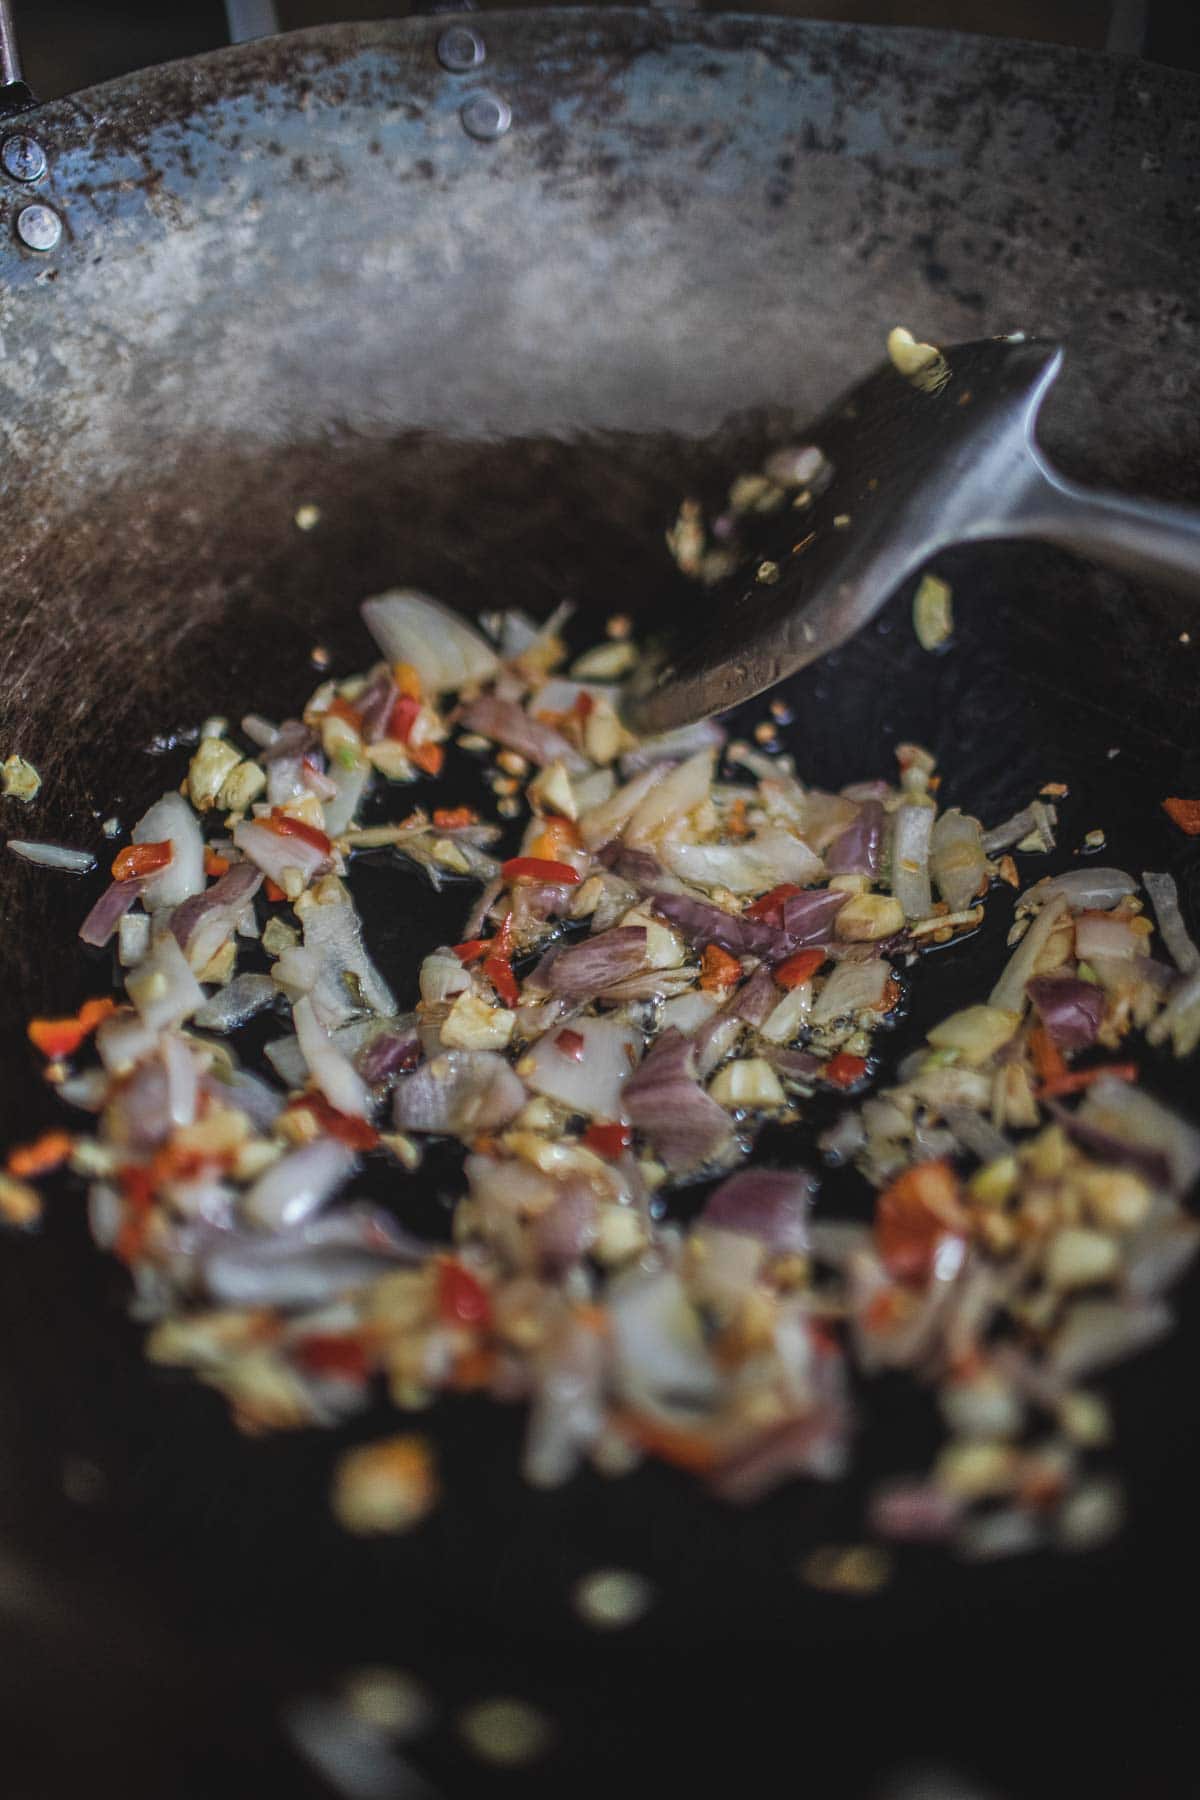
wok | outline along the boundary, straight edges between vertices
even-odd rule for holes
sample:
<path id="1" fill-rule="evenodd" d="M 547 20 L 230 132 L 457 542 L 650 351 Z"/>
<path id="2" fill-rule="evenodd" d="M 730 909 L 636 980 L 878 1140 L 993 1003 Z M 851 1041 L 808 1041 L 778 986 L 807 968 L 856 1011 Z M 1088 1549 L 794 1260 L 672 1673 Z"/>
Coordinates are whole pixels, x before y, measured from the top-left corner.
<path id="1" fill-rule="evenodd" d="M 0 174 L 1 732 L 43 772 L 35 834 L 98 848 L 109 813 L 128 821 L 179 772 L 170 735 L 213 710 L 282 709 L 310 683 L 314 641 L 352 669 L 369 651 L 353 602 L 401 577 L 462 605 L 644 609 L 673 599 L 661 533 L 683 491 L 711 492 L 870 365 L 894 322 L 947 342 L 1020 327 L 1067 343 L 1067 369 L 1042 421 L 1045 446 L 1071 476 L 1197 501 L 1198 81 L 1126 59 L 972 38 L 738 17 L 586 10 L 486 16 L 484 65 L 456 75 L 437 60 L 444 19 L 311 31 L 152 70 L 20 116 L 49 159 L 36 195 L 62 222 L 55 249 L 27 249 L 15 229 L 31 190 Z M 857 1536 L 863 1477 L 832 1493 L 793 1486 L 747 1514 L 724 1509 L 666 1470 L 534 1495 L 516 1479 L 517 1418 L 464 1400 L 428 1420 L 446 1466 L 447 1504 L 417 1537 L 373 1544 L 340 1537 L 325 1509 L 331 1438 L 239 1439 L 214 1395 L 144 1368 L 120 1275 L 90 1249 L 76 1196 L 65 1194 L 37 1238 L 0 1243 L 0 1620 L 5 1646 L 7 1793 L 43 1799 L 89 1783 L 130 1796 L 328 1792 L 286 1735 L 286 1709 L 357 1664 L 390 1662 L 419 1672 L 439 1711 L 415 1758 L 445 1795 L 706 1775 L 765 1783 L 777 1751 L 824 1794 L 1190 1792 L 1174 1761 L 1179 1677 L 1170 1650 L 1194 1600 L 1196 1293 L 1182 1296 L 1180 1332 L 1110 1382 L 1132 1492 L 1129 1530 L 1102 1555 L 975 1568 L 914 1553 L 881 1596 L 855 1602 L 806 1590 L 792 1572 L 807 1545 Z M 895 740 L 916 737 L 939 753 L 949 799 L 998 817 L 1047 777 L 1070 782 L 1066 851 L 1100 823 L 1115 862 L 1175 869 L 1194 923 L 1198 874 L 1157 810 L 1162 794 L 1197 792 L 1199 700 L 1183 605 L 1030 546 L 994 546 L 945 558 L 960 620 L 952 654 L 929 658 L 912 641 L 902 594 L 871 631 L 791 685 L 797 755 L 815 780 L 837 782 L 885 769 Z M 4 1135 L 26 1136 L 50 1115 L 19 1022 L 77 997 L 73 934 L 91 891 L 3 856 Z M 457 1706 L 496 1691 L 535 1700 L 558 1732 L 542 1773 L 505 1776 L 469 1762 L 452 1728 Z M 572 1579 L 602 1563 L 643 1569 L 661 1585 L 659 1606 L 623 1639 L 588 1635 L 566 1600 Z M 383 966 L 445 934 L 416 879 L 375 918 Z M 948 1006 L 997 954 L 1000 927 L 928 968 L 912 1029 Z M 886 1405 L 873 1425 L 871 1458 L 915 1465 L 932 1441 L 930 1419 Z M 485 90 L 511 107 L 511 130 L 489 142 L 464 130 L 463 105 Z M 318 503 L 320 527 L 301 537 L 293 515 Z"/>

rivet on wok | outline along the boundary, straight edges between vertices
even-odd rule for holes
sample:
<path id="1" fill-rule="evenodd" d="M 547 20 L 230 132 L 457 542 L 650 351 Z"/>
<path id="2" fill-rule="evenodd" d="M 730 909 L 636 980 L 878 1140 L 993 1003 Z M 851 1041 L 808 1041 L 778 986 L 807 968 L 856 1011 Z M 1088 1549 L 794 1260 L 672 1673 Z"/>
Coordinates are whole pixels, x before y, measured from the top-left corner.
<path id="1" fill-rule="evenodd" d="M 493 141 L 504 135 L 510 128 L 512 121 L 511 109 L 506 102 L 491 94 L 483 93 L 474 96 L 463 105 L 460 115 L 464 129 L 474 138 L 485 141 Z"/>
<path id="2" fill-rule="evenodd" d="M 439 36 L 436 48 L 437 58 L 443 67 L 450 72 L 464 73 L 484 63 L 486 53 L 484 42 L 477 32 L 466 26 L 453 24 Z"/>
<path id="3" fill-rule="evenodd" d="M 55 248 L 62 238 L 63 226 L 61 219 L 53 209 L 41 203 L 26 206 L 16 217 L 16 230 L 20 239 L 30 249 L 41 252 L 47 252 Z"/>
<path id="4" fill-rule="evenodd" d="M 44 150 L 35 138 L 25 133 L 18 133 L 8 137 L 0 150 L 0 159 L 6 172 L 16 180 L 32 183 L 46 173 L 47 160 Z"/>

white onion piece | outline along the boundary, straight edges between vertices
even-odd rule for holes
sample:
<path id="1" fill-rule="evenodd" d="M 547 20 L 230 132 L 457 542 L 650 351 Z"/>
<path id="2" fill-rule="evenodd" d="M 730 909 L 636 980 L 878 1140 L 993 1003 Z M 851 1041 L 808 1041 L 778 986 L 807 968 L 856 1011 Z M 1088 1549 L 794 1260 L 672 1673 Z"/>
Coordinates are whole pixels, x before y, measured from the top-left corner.
<path id="1" fill-rule="evenodd" d="M 130 968 L 140 963 L 148 952 L 150 944 L 150 918 L 144 913 L 126 913 L 119 919 L 117 929 L 119 959 L 123 967 Z"/>
<path id="2" fill-rule="evenodd" d="M 981 827 L 975 818 L 963 815 L 958 808 L 950 808 L 935 821 L 931 837 L 931 871 L 941 897 L 953 911 L 961 911 L 971 905 L 987 875 L 987 862 L 982 846 Z"/>
<path id="3" fill-rule="evenodd" d="M 162 869 L 146 878 L 142 896 L 145 907 L 152 912 L 163 907 L 173 907 L 204 890 L 206 881 L 203 864 L 204 844 L 199 820 L 187 801 L 178 792 L 168 792 L 149 808 L 132 830 L 134 844 L 170 842 L 172 849 L 171 861 Z"/>
<path id="4" fill-rule="evenodd" d="M 1129 960 L 1141 954 L 1146 940 L 1133 931 L 1130 920 L 1122 916 L 1114 917 L 1099 911 L 1087 911 L 1078 916 L 1075 927 L 1075 954 L 1082 960 L 1119 958 Z"/>
<path id="5" fill-rule="evenodd" d="M 372 771 L 370 763 L 364 758 L 356 760 L 347 767 L 335 758 L 331 770 L 333 793 L 323 804 L 324 829 L 329 836 L 337 836 L 349 828 L 369 784 Z"/>
<path id="6" fill-rule="evenodd" d="M 342 1014 L 362 1009 L 350 1001 L 351 990 L 361 996 L 362 1003 L 380 1016 L 390 1016 L 396 1012 L 396 998 L 370 957 L 363 941 L 361 921 L 353 903 L 348 896 L 319 904 L 306 902 L 302 910 L 305 949 L 318 957 L 322 969 L 313 999 L 318 1011 L 334 1009 L 340 997 Z"/>
<path id="7" fill-rule="evenodd" d="M 314 1215 L 348 1180 L 356 1165 L 355 1152 L 333 1138 L 321 1138 L 285 1155 L 269 1167 L 247 1192 L 242 1201 L 242 1210 L 247 1222 L 262 1230 L 275 1231 L 298 1225 Z"/>
<path id="8" fill-rule="evenodd" d="M 722 1003 L 719 995 L 696 988 L 690 991 L 673 997 L 663 1003 L 659 1020 L 660 1031 L 675 1027 L 686 1036 L 690 1036 L 719 1010 Z"/>
<path id="9" fill-rule="evenodd" d="M 861 1011 L 878 1009 L 883 1003 L 891 973 L 890 965 L 881 957 L 865 961 L 845 961 L 837 964 L 813 1003 L 811 1018 L 812 1025 L 823 1025 Z"/>
<path id="10" fill-rule="evenodd" d="M 1127 1292 L 1141 1299 L 1154 1297 L 1173 1285 L 1193 1260 L 1200 1246 L 1200 1225 L 1191 1219 L 1175 1217 L 1151 1222 L 1125 1243 L 1123 1285 Z"/>
<path id="11" fill-rule="evenodd" d="M 157 1032 L 147 1026 L 138 1014 L 129 1008 L 121 1008 L 101 1023 L 95 1035 L 96 1047 L 105 1070 L 112 1075 L 123 1075 L 155 1048 L 158 1038 Z"/>
<path id="12" fill-rule="evenodd" d="M 166 1034 L 161 1043 L 161 1056 L 166 1075 L 166 1111 L 171 1126 L 180 1127 L 192 1124 L 196 1118 L 200 1073 L 195 1057 L 183 1040 L 172 1034 Z"/>
<path id="13" fill-rule="evenodd" d="M 266 798 L 271 807 L 284 806 L 293 801 L 301 798 L 309 791 L 304 777 L 303 756 L 298 750 L 295 754 L 276 757 L 267 762 L 267 779 Z"/>
<path id="14" fill-rule="evenodd" d="M 665 780 L 668 770 L 661 766 L 654 766 L 642 772 L 597 805 L 589 806 L 579 814 L 578 827 L 584 844 L 590 849 L 595 849 L 619 835 L 652 790 Z"/>
<path id="15" fill-rule="evenodd" d="M 550 1488 L 563 1484 L 577 1469 L 581 1453 L 597 1439 L 605 1420 L 604 1383 L 608 1359 L 604 1337 L 579 1320 L 566 1319 L 536 1365 L 536 1379 L 522 1457 L 522 1474 L 535 1487 Z"/>
<path id="16" fill-rule="evenodd" d="M 1148 1027 L 1147 1036 L 1151 1043 L 1160 1044 L 1171 1038 L 1177 1056 L 1190 1055 L 1200 1041 L 1200 969 L 1182 980 L 1161 1012 Z"/>
<path id="17" fill-rule="evenodd" d="M 612 1120 L 619 1118 L 621 1090 L 632 1071 L 640 1050 L 639 1035 L 613 1017 L 576 1019 L 570 1028 L 585 1040 L 581 1058 L 566 1055 L 555 1045 L 562 1026 L 553 1027 L 529 1052 L 529 1069 L 522 1060 L 522 1074 L 530 1089 L 590 1117 Z"/>
<path id="18" fill-rule="evenodd" d="M 233 841 L 238 850 L 287 893 L 289 889 L 289 871 L 298 872 L 305 885 L 315 876 L 328 871 L 332 866 L 332 859 L 319 848 L 296 836 L 281 834 L 254 820 L 244 820 L 233 829 Z"/>
<path id="19" fill-rule="evenodd" d="M 344 1054 L 336 1047 L 315 1013 L 311 998 L 305 995 L 293 1007 L 293 1016 L 299 1048 L 314 1081 L 331 1106 L 348 1115 L 367 1118 L 371 1109 L 371 1093 Z"/>
<path id="20" fill-rule="evenodd" d="M 715 752 L 707 748 L 670 769 L 660 782 L 656 782 L 636 808 L 624 830 L 623 837 L 630 845 L 649 844 L 665 830 L 683 818 L 709 796 L 713 776 Z"/>
<path id="21" fill-rule="evenodd" d="M 623 1397 L 637 1406 L 654 1410 L 709 1408 L 716 1399 L 720 1388 L 717 1373 L 706 1347 L 700 1321 L 674 1270 L 648 1275 L 632 1274 L 613 1283 L 609 1293 L 616 1380 Z"/>
<path id="22" fill-rule="evenodd" d="M 455 612 L 416 589 L 394 589 L 365 601 L 360 608 L 365 624 L 389 662 L 406 662 L 415 669 L 425 692 L 432 696 L 486 681 L 498 670 L 498 658 L 484 638 Z"/>
<path id="23" fill-rule="evenodd" d="M 193 1022 L 198 1028 L 224 1034 L 239 1028 L 250 1019 L 273 1003 L 279 991 L 270 976 L 259 973 L 242 973 L 217 991 L 195 1015 Z"/>
<path id="24" fill-rule="evenodd" d="M 1016 906 L 1020 913 L 1059 897 L 1066 897 L 1074 910 L 1110 910 L 1125 896 L 1135 893 L 1137 885 L 1132 876 L 1121 870 L 1091 865 L 1043 879 L 1022 893 Z"/>
<path id="25" fill-rule="evenodd" d="M 893 895 L 900 903 L 907 918 L 922 918 L 929 914 L 933 902 L 929 871 L 929 850 L 934 821 L 933 808 L 909 804 L 901 806 L 896 813 L 891 853 L 890 883 Z"/>
<path id="26" fill-rule="evenodd" d="M 153 942 L 150 952 L 126 978 L 126 989 L 145 1026 L 153 1032 L 181 1024 L 204 1004 L 205 996 L 174 936 L 167 930 Z"/>
<path id="27" fill-rule="evenodd" d="M 8 838 L 7 849 L 27 862 L 75 874 L 86 874 L 94 868 L 96 859 L 90 852 L 44 842 Z"/>
<path id="28" fill-rule="evenodd" d="M 759 894 L 782 882 L 807 887 L 824 874 L 824 865 L 802 840 L 782 828 L 769 828 L 742 844 L 670 844 L 663 846 L 662 859 L 668 869 L 683 880 L 702 887 L 723 887 L 736 894 Z"/>
<path id="29" fill-rule="evenodd" d="M 727 733 L 714 719 L 705 719 L 642 740 L 635 749 L 622 756 L 620 765 L 623 774 L 628 776 L 662 761 L 677 761 L 705 748 L 719 748 L 725 744 Z"/>
<path id="30" fill-rule="evenodd" d="M 1068 905 L 1066 897 L 1060 894 L 1048 902 L 1018 944 L 1002 975 L 989 996 L 988 1004 L 995 1009 L 1022 1014 L 1027 1004 L 1026 983 L 1033 976 L 1038 958 Z"/>
<path id="31" fill-rule="evenodd" d="M 393 1114 L 396 1127 L 403 1131 L 446 1133 L 466 1139 L 505 1126 L 529 1098 L 523 1083 L 503 1056 L 494 1051 L 451 1051 L 439 1051 L 430 1061 L 396 1081 L 393 1097 Z"/>
<path id="32" fill-rule="evenodd" d="M 1169 874 L 1160 872 L 1144 872 L 1142 878 L 1143 884 L 1153 904 L 1163 942 L 1179 970 L 1186 975 L 1194 974 L 1200 967 L 1200 950 L 1189 935 L 1181 913 L 1176 883 Z"/>
<path id="33" fill-rule="evenodd" d="M 808 1020 L 813 1006 L 812 982 L 803 982 L 785 993 L 758 1028 L 759 1036 L 776 1045 L 790 1044 Z"/>
<path id="34" fill-rule="evenodd" d="M 1136 1085 L 1105 1077 L 1092 1084 L 1077 1115 L 1086 1126 L 1099 1130 L 1130 1146 L 1164 1157 L 1174 1189 L 1182 1196 L 1200 1174 L 1200 1130 Z"/>
<path id="35" fill-rule="evenodd" d="M 533 718 L 552 718 L 571 713 L 581 695 L 587 695 L 592 701 L 611 700 L 613 690 L 609 685 L 575 680 L 564 677 L 553 677 L 537 690 L 530 701 L 528 710 Z"/>
<path id="36" fill-rule="evenodd" d="M 419 976 L 420 999 L 427 1005 L 440 1004 L 471 987 L 470 974 L 451 949 L 443 948 L 434 951 L 422 961 Z"/>

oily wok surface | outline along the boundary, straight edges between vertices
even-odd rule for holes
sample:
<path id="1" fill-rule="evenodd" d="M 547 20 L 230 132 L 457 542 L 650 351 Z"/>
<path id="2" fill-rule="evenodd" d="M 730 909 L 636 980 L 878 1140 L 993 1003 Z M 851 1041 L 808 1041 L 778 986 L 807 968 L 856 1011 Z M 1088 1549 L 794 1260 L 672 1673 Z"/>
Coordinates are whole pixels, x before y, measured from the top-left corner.
<path id="1" fill-rule="evenodd" d="M 675 581 L 661 538 L 684 491 L 711 496 L 874 361 L 893 322 L 946 341 L 1017 328 L 1065 337 L 1069 368 L 1045 413 L 1046 443 L 1072 473 L 1197 500 L 1195 81 L 1128 62 L 928 34 L 616 12 L 487 17 L 487 85 L 513 105 L 513 132 L 489 146 L 463 134 L 457 112 L 474 79 L 447 75 L 433 53 L 441 20 L 300 34 L 126 80 L 34 114 L 67 236 L 50 260 L 0 244 L 4 744 L 32 758 L 46 781 L 36 810 L 5 813 L 8 829 L 102 849 L 101 819 L 131 819 L 183 770 L 173 738 L 212 711 L 284 713 L 311 687 L 314 642 L 345 672 L 370 658 L 355 601 L 401 579 L 468 609 L 577 599 L 582 617 L 697 610 Z M 790 1488 L 745 1514 L 720 1507 L 665 1469 L 536 1496 L 516 1476 L 519 1416 L 467 1400 L 431 1416 L 449 1498 L 419 1537 L 369 1545 L 340 1535 L 324 1504 L 336 1435 L 242 1440 L 213 1394 L 144 1369 L 120 1274 L 87 1243 L 77 1195 L 63 1193 L 39 1239 L 0 1244 L 0 1385 L 7 1550 L 0 1564 L 0 1629 L 15 1642 L 11 1708 L 30 1793 L 66 1792 L 82 1766 L 121 1769 L 129 1792 L 307 1791 L 279 1711 L 365 1662 L 418 1669 L 440 1709 L 423 1759 L 446 1793 L 492 1790 L 455 1747 L 454 1707 L 499 1690 L 533 1699 L 557 1725 L 545 1783 L 645 1768 L 649 1756 L 698 1772 L 789 1735 L 801 1699 L 826 1792 L 859 1793 L 897 1763 L 944 1760 L 1028 1794 L 1085 1769 L 1090 1791 L 1132 1792 L 1121 1756 L 1060 1731 L 1053 1764 L 1028 1764 L 1035 1726 L 1074 1718 L 1078 1693 L 1168 1769 L 1173 1676 L 1161 1653 L 1195 1576 L 1186 1527 L 1197 1448 L 1189 1411 L 1195 1299 L 1176 1338 L 1114 1379 L 1118 1437 L 1133 1492 L 1129 1533 L 1100 1557 L 965 1569 L 918 1553 L 880 1597 L 857 1602 L 814 1594 L 793 1573 L 806 1547 L 855 1539 L 868 1478 L 927 1454 L 932 1418 L 886 1394 L 875 1407 L 869 1458 L 845 1489 Z M 946 655 L 921 653 L 901 594 L 871 634 L 789 686 L 789 746 L 810 779 L 833 784 L 887 770 L 895 741 L 915 737 L 939 754 L 947 801 L 998 819 L 1047 779 L 1070 782 L 1058 868 L 1095 824 L 1114 863 L 1174 869 L 1196 926 L 1197 863 L 1157 810 L 1162 794 L 1197 792 L 1196 701 L 1184 606 L 1046 553 L 1014 545 L 946 557 L 959 626 Z M 93 887 L 2 859 L 6 1139 L 50 1117 L 19 1022 L 99 982 L 73 945 Z M 413 875 L 363 888 L 371 942 L 390 976 L 445 936 L 445 909 Z M 625 1639 L 598 1640 L 570 1612 L 571 1581 L 602 1563 L 642 1569 L 661 1585 L 661 1604 Z M 1003 950 L 999 915 L 987 933 L 922 969 L 911 1033 L 982 985 Z M 1177 1102 L 1194 1105 L 1187 1069 L 1160 1072 Z M 293 524 L 302 503 L 322 509 L 314 532 Z M 1 178 L 6 224 L 23 197 Z M 997 1730 L 996 1683 L 1013 1711 Z M 435 1164 L 422 1204 L 440 1206 Z"/>

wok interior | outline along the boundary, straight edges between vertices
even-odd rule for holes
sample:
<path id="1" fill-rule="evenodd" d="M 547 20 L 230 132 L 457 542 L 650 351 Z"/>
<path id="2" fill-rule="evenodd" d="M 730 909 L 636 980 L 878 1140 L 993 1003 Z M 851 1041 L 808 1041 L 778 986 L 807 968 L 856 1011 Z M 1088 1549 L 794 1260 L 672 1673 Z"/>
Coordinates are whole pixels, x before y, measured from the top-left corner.
<path id="1" fill-rule="evenodd" d="M 332 31 L 242 49 L 42 112 L 70 238 L 54 267 L 8 257 L 7 356 L 37 377 L 9 387 L 9 469 L 0 514 L 10 552 L 0 693 L 6 733 L 46 778 L 30 832 L 102 849 L 101 818 L 131 819 L 181 768 L 147 747 L 215 711 L 285 714 L 313 685 L 313 644 L 350 672 L 372 654 L 355 607 L 364 594 L 408 582 L 473 611 L 513 604 L 544 612 L 566 595 L 595 617 L 667 607 L 702 630 L 698 598 L 681 595 L 661 538 L 683 492 L 718 498 L 731 475 L 791 433 L 874 360 L 895 321 L 947 342 L 1018 327 L 1068 336 L 1069 371 L 1046 413 L 1046 440 L 1068 469 L 1174 498 L 1200 497 L 1199 423 L 1176 379 L 1190 366 L 1196 238 L 1148 266 L 1129 233 L 1169 235 L 1171 192 L 1121 185 L 1185 100 L 1174 77 L 1151 72 L 1149 107 L 1108 64 L 1009 46 L 763 21 L 615 13 L 486 19 L 491 74 L 518 118 L 502 145 L 475 145 L 457 126 L 461 91 L 432 56 L 438 21 Z M 1195 775 L 1196 688 L 1177 641 L 1187 609 L 1025 545 L 947 555 L 959 626 L 949 656 L 919 651 L 901 594 L 870 633 L 791 685 L 800 769 L 826 784 L 884 772 L 898 738 L 928 742 L 947 771 L 946 797 L 995 818 L 1047 778 L 1074 780 L 1103 807 L 1087 824 L 1133 819 Z M 123 1398 L 78 1379 L 80 1351 L 37 1332 L 66 1431 L 127 1429 L 158 1449 L 133 1503 L 171 1542 L 217 1531 L 262 1554 L 262 1586 L 277 1606 L 289 1580 L 286 1511 L 319 1534 L 322 1484 L 303 1445 L 273 1446 L 253 1485 L 210 1396 L 138 1388 L 133 1336 L 116 1356 Z M 455 1566 L 456 1605 L 519 1603 L 526 1634 L 559 1627 L 538 1612 L 545 1537 L 511 1471 L 514 1424 L 476 1415 L 459 1473 L 466 1514 L 448 1514 L 426 1567 L 398 1546 L 387 1565 L 417 1590 Z M 778 1510 L 754 1531 L 712 1519 L 669 1487 L 555 1499 L 556 1529 L 640 1544 L 650 1531 L 685 1585 L 690 1553 L 740 1570 L 729 1610 L 750 1615 L 774 1582 Z M 18 1018 L 75 997 L 73 936 L 91 890 L 4 858 L 5 990 Z M 327 1620 L 331 1656 L 362 1649 L 375 1552 L 330 1544 L 305 1608 Z M 113 1308 L 87 1287 L 95 1260 L 81 1240 L 39 1263 L 42 1299 L 68 1277 L 89 1345 L 109 1344 Z M 21 1045 L 3 1095 L 5 1134 L 27 1133 L 48 1105 Z M 730 1628 L 706 1591 L 686 1625 L 695 1642 Z M 1048 188 L 1028 161 L 1071 125 Z M 365 1635 L 390 1650 L 393 1621 L 374 1616 Z M 497 1529 L 509 1535 L 502 1580 L 490 1560 Z M 203 1614 L 214 1637 L 225 1572 Z M 321 509 L 311 533 L 294 524 L 301 504 Z M 481 1453 L 493 1457 L 485 1492 L 474 1479 Z"/>

